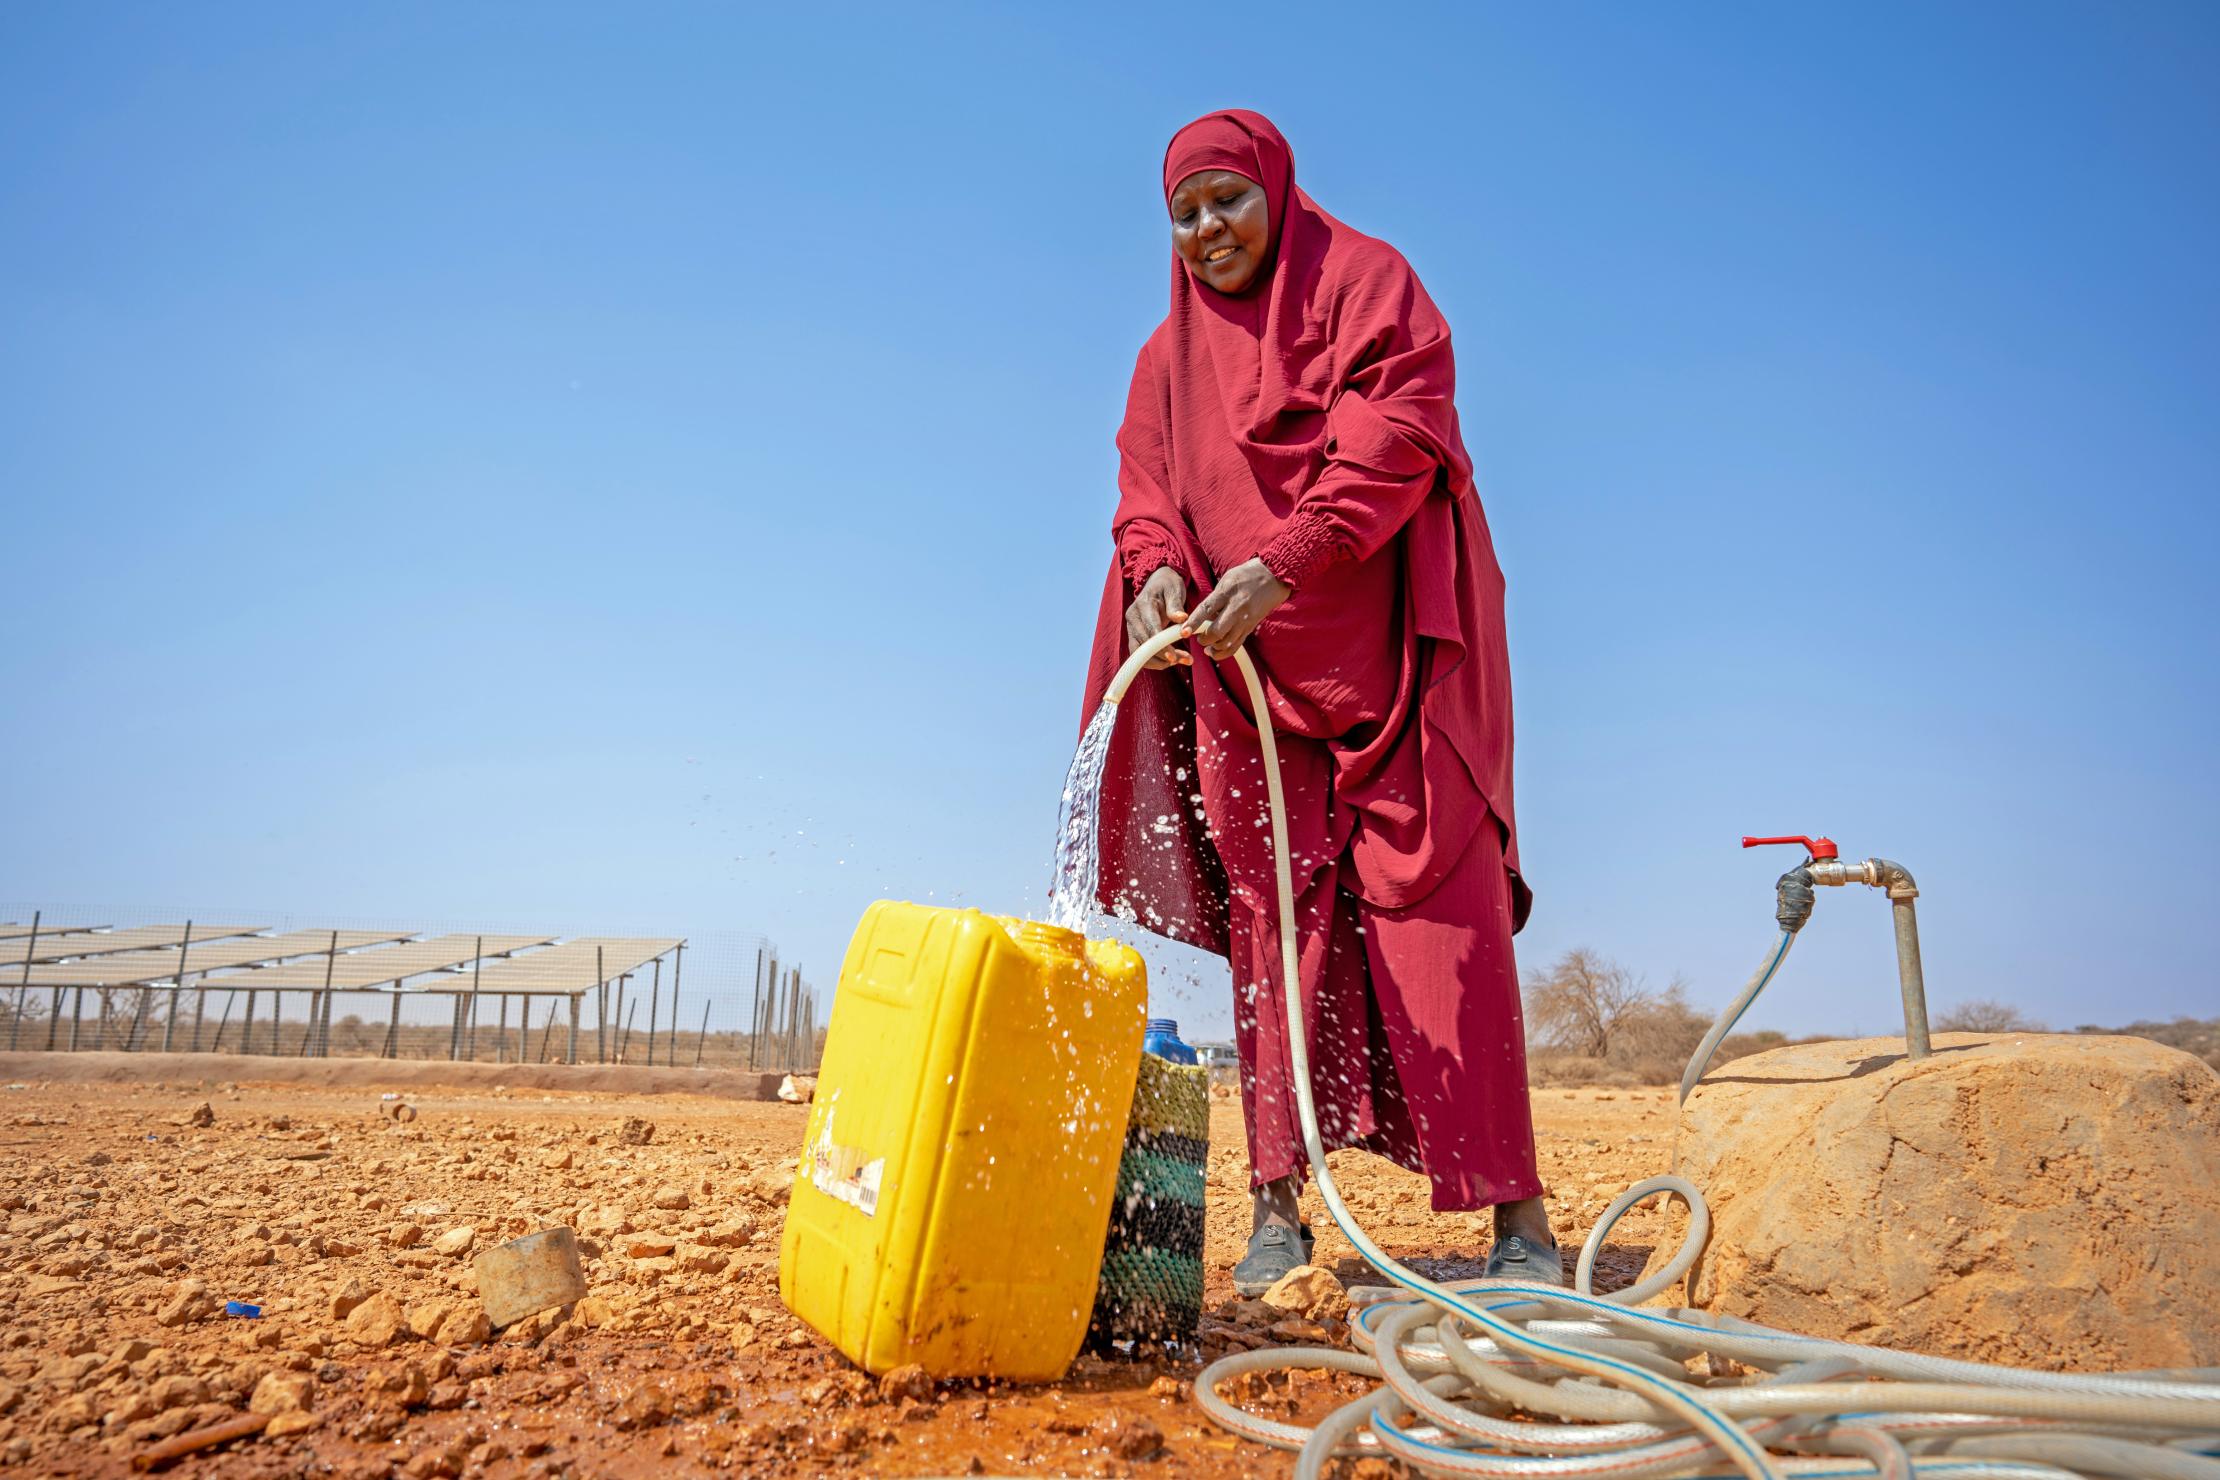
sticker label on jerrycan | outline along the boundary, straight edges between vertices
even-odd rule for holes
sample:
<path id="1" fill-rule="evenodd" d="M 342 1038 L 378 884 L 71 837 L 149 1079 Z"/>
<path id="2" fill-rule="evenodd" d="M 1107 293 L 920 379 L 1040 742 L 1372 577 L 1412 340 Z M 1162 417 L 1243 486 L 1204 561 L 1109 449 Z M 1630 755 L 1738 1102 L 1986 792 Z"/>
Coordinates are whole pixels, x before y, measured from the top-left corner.
<path id="1" fill-rule="evenodd" d="M 803 1173 L 820 1193 L 858 1209 L 866 1216 L 875 1216 L 884 1170 L 884 1157 L 866 1159 L 867 1153 L 859 1148 L 841 1145 L 832 1139 L 838 1095 L 836 1091 L 815 1134 L 803 1151 Z"/>

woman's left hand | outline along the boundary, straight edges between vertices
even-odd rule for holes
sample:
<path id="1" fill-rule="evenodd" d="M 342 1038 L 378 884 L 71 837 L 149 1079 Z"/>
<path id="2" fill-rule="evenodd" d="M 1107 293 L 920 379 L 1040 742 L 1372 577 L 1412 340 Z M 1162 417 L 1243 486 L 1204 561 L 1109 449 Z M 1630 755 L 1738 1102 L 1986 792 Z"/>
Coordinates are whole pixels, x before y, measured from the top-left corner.
<path id="1" fill-rule="evenodd" d="M 1228 571 L 1187 620 L 1186 628 L 1202 645 L 1207 655 L 1215 661 L 1226 661 L 1253 633 L 1259 625 L 1292 594 L 1292 588 L 1280 581 L 1260 559 L 1252 559 Z"/>

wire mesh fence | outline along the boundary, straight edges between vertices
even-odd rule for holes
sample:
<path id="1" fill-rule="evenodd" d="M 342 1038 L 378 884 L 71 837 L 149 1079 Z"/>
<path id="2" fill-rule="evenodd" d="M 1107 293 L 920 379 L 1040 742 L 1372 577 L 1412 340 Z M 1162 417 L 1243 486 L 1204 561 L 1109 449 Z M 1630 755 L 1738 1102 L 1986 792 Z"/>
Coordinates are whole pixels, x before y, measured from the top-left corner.
<path id="1" fill-rule="evenodd" d="M 298 1057 L 359 1057 L 499 1063 L 585 1063 L 789 1071 L 814 1069 L 822 1044 L 823 1005 L 818 987 L 761 934 L 728 930 L 622 935 L 512 927 L 514 922 L 296 917 L 286 912 L 108 909 L 0 901 L 0 1050 L 23 1052 L 181 1052 Z M 256 931 L 195 944 L 189 927 L 195 920 L 237 922 Z M 377 954 L 398 946 L 418 952 L 389 962 Z M 348 985 L 383 971 L 396 981 Z M 228 964 L 258 954 L 274 958 L 258 964 Z M 440 964 L 403 974 L 406 967 L 427 960 Z"/>

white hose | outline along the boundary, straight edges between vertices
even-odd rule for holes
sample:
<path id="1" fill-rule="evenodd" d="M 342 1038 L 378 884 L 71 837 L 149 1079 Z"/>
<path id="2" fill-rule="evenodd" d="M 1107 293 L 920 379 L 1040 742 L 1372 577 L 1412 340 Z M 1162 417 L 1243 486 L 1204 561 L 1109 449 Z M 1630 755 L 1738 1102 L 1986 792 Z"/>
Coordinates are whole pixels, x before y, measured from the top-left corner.
<path id="1" fill-rule="evenodd" d="M 1353 1352 L 1313 1347 L 1237 1352 L 1206 1367 L 1194 1384 L 1201 1408 L 1230 1433 L 1299 1452 L 1297 1480 L 1315 1480 L 1335 1455 L 1385 1452 L 1430 1475 L 1509 1477 L 1690 1477 L 1965 1477 L 1969 1480 L 2026 1480 L 2082 1474 L 2220 1480 L 2220 1373 L 2063 1374 L 1943 1359 L 1797 1335 L 1693 1309 L 1632 1309 L 1683 1276 L 1701 1252 L 1710 1224 L 1701 1192 L 1680 1177 L 1654 1177 L 1620 1194 L 1591 1231 L 1580 1253 L 1573 1290 L 1510 1280 L 1429 1281 L 1383 1252 L 1355 1221 L 1337 1190 L 1318 1129 L 1301 999 L 1294 895 L 1276 742 L 1261 683 L 1245 650 L 1236 650 L 1263 756 L 1273 850 L 1289 1062 L 1312 1177 L 1330 1215 L 1361 1256 L 1398 1289 L 1351 1290 Z M 1378 1377 L 1382 1385 L 1309 1428 L 1250 1416 L 1218 1394 L 1219 1384 L 1244 1372 L 1329 1369 Z M 1665 1193 L 1689 1207 L 1689 1231 L 1668 1267 L 1631 1288 L 1598 1297 L 1591 1288 L 1596 1256 L 1612 1226 L 1637 1202 Z M 1793 938 L 1786 934 L 1706 1039 L 1683 1090 L 1785 958 Z M 1116 704 L 1151 658 L 1187 634 L 1174 626 L 1137 648 L 1110 683 L 1105 699 Z M 1752 1369 L 1749 1377 L 1692 1376 L 1685 1364 L 1698 1357 Z"/>

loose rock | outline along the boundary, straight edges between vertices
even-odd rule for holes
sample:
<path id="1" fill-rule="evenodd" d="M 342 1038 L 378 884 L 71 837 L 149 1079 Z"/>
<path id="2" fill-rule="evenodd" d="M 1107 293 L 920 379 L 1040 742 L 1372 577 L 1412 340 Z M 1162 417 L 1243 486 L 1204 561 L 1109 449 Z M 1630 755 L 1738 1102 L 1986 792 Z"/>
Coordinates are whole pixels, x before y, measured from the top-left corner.
<path id="1" fill-rule="evenodd" d="M 361 1303 L 346 1317 L 345 1328 L 349 1337 L 365 1346 L 383 1348 L 400 1339 L 408 1328 L 402 1307 L 392 1294 L 381 1291 Z"/>

